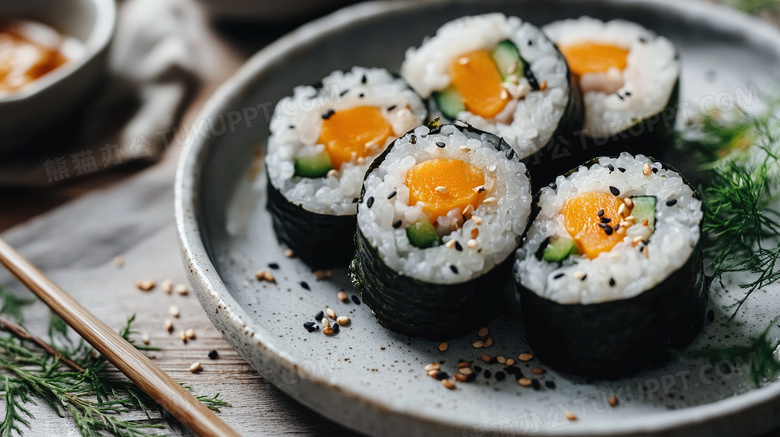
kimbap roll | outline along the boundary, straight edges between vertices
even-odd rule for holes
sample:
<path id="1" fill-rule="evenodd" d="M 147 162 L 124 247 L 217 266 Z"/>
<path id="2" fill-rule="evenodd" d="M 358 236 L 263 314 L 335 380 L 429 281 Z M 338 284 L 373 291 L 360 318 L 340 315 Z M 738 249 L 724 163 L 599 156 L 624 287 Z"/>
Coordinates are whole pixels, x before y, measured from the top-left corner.
<path id="1" fill-rule="evenodd" d="M 498 135 L 511 145 L 528 166 L 534 183 L 554 177 L 583 160 L 568 162 L 566 153 L 560 153 L 561 142 L 569 144 L 568 136 L 581 129 L 584 115 L 579 91 L 571 82 L 568 68 L 563 57 L 548 38 L 535 26 L 516 17 L 508 17 L 499 13 L 463 17 L 446 23 L 431 37 L 426 39 L 419 48 L 408 48 L 401 70 L 402 77 L 423 97 L 429 99 L 430 117 L 440 114 L 449 120 L 459 120 L 479 129 Z"/>
<path id="2" fill-rule="evenodd" d="M 574 79 L 582 90 L 585 109 L 585 122 L 580 143 L 573 146 L 591 151 L 591 156 L 616 155 L 622 151 L 650 154 L 657 157 L 664 156 L 665 150 L 673 143 L 680 72 L 681 67 L 676 49 L 670 41 L 634 23 L 621 20 L 605 22 L 588 17 L 557 21 L 542 29 L 556 44 L 568 63 Z"/>
<path id="3" fill-rule="evenodd" d="M 542 188 L 535 198 L 535 214 L 516 259 L 514 273 L 529 343 L 541 360 L 558 370 L 587 377 L 616 378 L 668 360 L 671 351 L 685 348 L 701 330 L 707 298 L 701 255 L 700 233 L 703 214 L 700 197 L 676 171 L 647 157 L 624 153 L 616 158 L 599 158 L 557 179 L 554 186 Z"/>
<path id="4" fill-rule="evenodd" d="M 275 107 L 265 161 L 268 177 L 267 189 L 268 197 L 267 207 L 271 215 L 274 229 L 279 240 L 314 268 L 345 267 L 352 257 L 357 203 L 365 171 L 375 157 L 379 155 L 391 141 L 425 120 L 426 112 L 423 102 L 403 81 L 382 69 L 355 67 L 348 72 L 336 71 L 324 78 L 320 87 L 300 86 L 295 88 L 292 96 L 284 98 Z"/>
<path id="5" fill-rule="evenodd" d="M 526 227 L 531 203 L 530 183 L 525 167 L 508 144 L 496 136 L 467 127 L 429 125 L 418 127 L 395 141 L 367 172 L 358 209 L 355 256 L 350 267 L 353 283 L 364 301 L 371 308 L 382 325 L 397 333 L 436 339 L 447 338 L 477 327 L 494 315 L 511 276 L 512 256 Z"/>

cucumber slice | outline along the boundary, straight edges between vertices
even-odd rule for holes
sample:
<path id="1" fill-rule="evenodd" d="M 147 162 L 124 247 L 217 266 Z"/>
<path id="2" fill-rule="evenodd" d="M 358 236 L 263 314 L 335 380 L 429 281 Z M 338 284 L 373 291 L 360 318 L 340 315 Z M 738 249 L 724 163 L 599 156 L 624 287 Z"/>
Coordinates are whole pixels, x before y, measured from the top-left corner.
<path id="1" fill-rule="evenodd" d="M 555 262 L 562 261 L 571 255 L 578 254 L 579 252 L 573 239 L 565 237 L 552 237 L 543 252 L 543 260 L 550 262 Z"/>
<path id="2" fill-rule="evenodd" d="M 633 202 L 633 207 L 631 214 L 635 219 L 636 224 L 640 225 L 644 219 L 648 219 L 648 226 L 652 232 L 654 228 L 656 204 L 657 201 L 655 196 L 637 196 L 631 198 Z"/>
<path id="3" fill-rule="evenodd" d="M 466 110 L 463 100 L 459 92 L 453 87 L 451 86 L 442 91 L 434 93 L 433 97 L 437 106 L 445 117 L 454 120 L 460 112 Z"/>
<path id="4" fill-rule="evenodd" d="M 423 219 L 418 221 L 406 228 L 407 237 L 412 245 L 419 248 L 426 248 L 434 246 L 439 242 L 439 237 L 433 224 L 426 219 Z"/>
<path id="5" fill-rule="evenodd" d="M 515 44 L 508 40 L 505 40 L 498 43 L 492 52 L 492 56 L 496 64 L 501 75 L 502 79 L 506 80 L 508 76 L 513 75 L 520 77 L 524 76 L 524 63 Z"/>
<path id="6" fill-rule="evenodd" d="M 294 166 L 296 175 L 308 178 L 316 178 L 325 176 L 333 167 L 329 155 L 324 149 L 322 152 L 312 155 L 300 157 L 295 159 Z"/>

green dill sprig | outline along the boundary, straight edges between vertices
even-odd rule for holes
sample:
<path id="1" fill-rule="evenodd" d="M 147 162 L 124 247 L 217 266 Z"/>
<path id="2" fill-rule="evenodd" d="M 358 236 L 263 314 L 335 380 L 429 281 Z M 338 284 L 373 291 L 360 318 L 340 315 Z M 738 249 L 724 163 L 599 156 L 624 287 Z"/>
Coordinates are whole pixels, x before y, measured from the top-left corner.
<path id="1" fill-rule="evenodd" d="M 755 291 L 780 280 L 777 262 L 780 258 L 780 213 L 777 208 L 780 188 L 780 142 L 778 137 L 780 122 L 774 112 L 779 106 L 774 103 L 764 117 L 750 117 L 741 112 L 728 120 L 720 114 L 705 115 L 700 122 L 690 126 L 684 139 L 684 147 L 702 159 L 700 168 L 704 173 L 704 183 L 700 190 L 703 194 L 705 255 L 711 260 L 713 278 L 720 281 L 726 273 L 747 272 L 756 275 L 756 279 L 739 285 L 748 291 L 737 303 L 730 320 L 734 319 L 744 303 Z"/>
<path id="2" fill-rule="evenodd" d="M 65 366 L 62 360 L 46 351 L 35 342 L 14 335 L 0 336 L 0 392 L 5 401 L 5 408 L 0 425 L 0 437 L 21 436 L 34 417 L 28 407 L 42 402 L 47 405 L 61 417 L 71 417 L 82 436 L 94 436 L 113 435 L 123 437 L 149 437 L 159 435 L 155 431 L 166 427 L 151 416 L 153 412 L 163 410 L 156 402 L 131 382 L 126 380 L 107 376 L 105 371 L 109 364 L 103 356 L 94 353 L 93 349 L 81 339 L 77 343 L 69 339 L 67 325 L 56 316 L 51 316 L 48 333 L 52 347 L 66 360 L 72 361 L 73 370 Z M 22 307 L 27 303 L 0 289 L 0 311 L 21 323 Z M 217 396 L 196 396 L 199 400 L 215 411 L 229 404 Z M 134 315 L 119 332 L 124 339 L 132 343 Z M 146 420 L 128 420 L 125 415 L 132 412 L 142 412 Z M 136 345 L 140 350 L 160 350 L 157 348 Z"/>

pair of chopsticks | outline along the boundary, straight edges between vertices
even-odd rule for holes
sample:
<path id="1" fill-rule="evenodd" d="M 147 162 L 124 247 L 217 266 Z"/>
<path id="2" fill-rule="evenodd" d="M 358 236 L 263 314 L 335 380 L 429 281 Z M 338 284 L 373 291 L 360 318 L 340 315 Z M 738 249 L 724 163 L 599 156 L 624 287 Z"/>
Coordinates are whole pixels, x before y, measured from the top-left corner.
<path id="1" fill-rule="evenodd" d="M 25 285 L 55 313 L 120 371 L 161 406 L 194 432 L 201 436 L 240 436 L 235 431 L 148 358 L 70 296 L 4 241 L 0 238 L 0 262 Z"/>

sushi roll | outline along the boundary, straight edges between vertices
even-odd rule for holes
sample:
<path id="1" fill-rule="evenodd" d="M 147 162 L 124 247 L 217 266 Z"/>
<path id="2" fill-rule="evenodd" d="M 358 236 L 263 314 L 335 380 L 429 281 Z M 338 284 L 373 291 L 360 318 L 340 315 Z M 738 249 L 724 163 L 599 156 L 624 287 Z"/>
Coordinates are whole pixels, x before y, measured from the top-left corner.
<path id="1" fill-rule="evenodd" d="M 275 108 L 271 124 L 266 157 L 268 207 L 277 238 L 313 268 L 346 267 L 353 254 L 352 240 L 355 230 L 357 203 L 365 171 L 375 157 L 379 155 L 392 140 L 421 123 L 426 118 L 426 110 L 422 101 L 403 81 L 382 69 L 355 67 L 348 72 L 336 71 L 325 77 L 320 87 L 300 86 L 295 88 L 292 96 L 281 99 Z"/>
<path id="2" fill-rule="evenodd" d="M 478 129 L 498 135 L 510 144 L 527 165 L 534 182 L 551 179 L 583 160 L 570 161 L 570 153 L 562 148 L 571 142 L 570 136 L 581 129 L 584 117 L 580 92 L 571 82 L 567 63 L 552 42 L 535 26 L 516 17 L 507 17 L 499 12 L 485 15 L 463 17 L 446 23 L 431 37 L 426 39 L 419 48 L 408 48 L 401 70 L 402 77 L 423 97 L 429 98 L 430 118 L 440 114 L 446 119 L 462 121 Z"/>
<path id="3" fill-rule="evenodd" d="M 567 61 L 573 76 L 582 91 L 585 108 L 585 121 L 579 146 L 598 156 L 617 154 L 626 151 L 662 157 L 673 142 L 681 64 L 677 51 L 670 41 L 634 23 L 621 20 L 605 22 L 588 17 L 557 21 L 542 29 L 556 44 Z"/>
<path id="4" fill-rule="evenodd" d="M 615 378 L 661 364 L 670 358 L 670 351 L 684 348 L 696 337 L 702 326 L 707 297 L 703 271 L 700 238 L 702 218 L 702 203 L 696 191 L 674 170 L 647 157 L 624 153 L 616 158 L 599 158 L 557 179 L 553 187 L 544 187 L 535 198 L 535 214 L 515 261 L 514 274 L 529 342 L 535 353 L 544 363 L 564 372 L 598 378 Z"/>
<path id="5" fill-rule="evenodd" d="M 435 339 L 444 339 L 477 327 L 494 315 L 511 276 L 512 256 L 526 227 L 531 203 L 530 183 L 525 167 L 508 144 L 494 135 L 466 127 L 429 125 L 418 127 L 395 141 L 368 171 L 358 209 L 355 256 L 350 267 L 353 284 L 383 326 L 398 333 Z"/>

